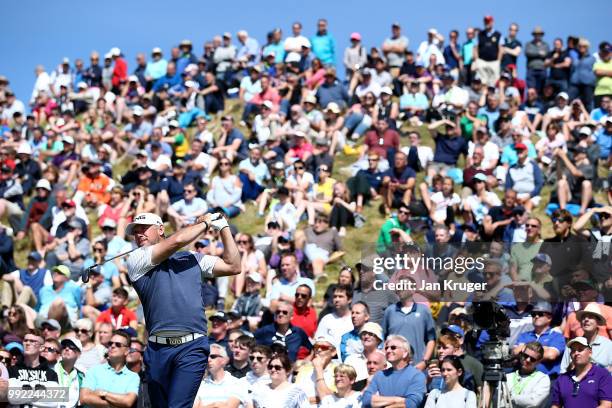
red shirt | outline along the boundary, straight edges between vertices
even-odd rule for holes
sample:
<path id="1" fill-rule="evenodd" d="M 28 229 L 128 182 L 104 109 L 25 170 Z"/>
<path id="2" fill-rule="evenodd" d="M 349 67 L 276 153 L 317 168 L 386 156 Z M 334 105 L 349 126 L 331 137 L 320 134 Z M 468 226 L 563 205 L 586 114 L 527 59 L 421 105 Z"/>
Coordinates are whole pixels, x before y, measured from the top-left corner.
<path id="1" fill-rule="evenodd" d="M 393 148 L 397 151 L 400 145 L 400 137 L 398 132 L 391 129 L 387 129 L 382 136 L 375 130 L 368 131 L 365 137 L 364 143 L 368 148 L 368 153 L 375 153 L 383 158 L 387 158 L 387 153 L 389 148 Z M 390 163 L 391 167 L 394 164 Z"/>
<path id="2" fill-rule="evenodd" d="M 124 59 L 119 57 L 115 61 L 114 67 L 111 80 L 113 86 L 118 87 L 122 81 L 127 81 L 127 64 Z"/>
<path id="3" fill-rule="evenodd" d="M 317 313 L 313 307 L 308 308 L 302 313 L 300 313 L 294 304 L 294 311 L 291 323 L 296 326 L 301 328 L 308 336 L 312 338 L 316 332 L 317 326 Z"/>
<path id="4" fill-rule="evenodd" d="M 135 313 L 128 308 L 124 307 L 118 314 L 114 315 L 112 307 L 102 312 L 98 317 L 96 321 L 100 323 L 110 323 L 114 329 L 119 329 L 123 327 L 127 327 L 133 321 L 137 321 L 137 317 Z"/>

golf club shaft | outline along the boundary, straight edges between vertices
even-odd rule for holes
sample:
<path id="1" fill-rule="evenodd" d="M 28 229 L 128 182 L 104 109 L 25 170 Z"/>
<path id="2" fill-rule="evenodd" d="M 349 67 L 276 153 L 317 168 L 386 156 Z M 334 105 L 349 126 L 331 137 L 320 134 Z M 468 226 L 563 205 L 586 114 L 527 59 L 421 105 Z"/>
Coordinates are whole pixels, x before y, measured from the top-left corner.
<path id="1" fill-rule="evenodd" d="M 89 279 L 90 272 L 94 269 L 118 258 L 123 257 L 138 249 L 138 247 L 136 247 L 132 249 L 121 254 L 119 254 L 115 256 L 108 259 L 105 259 L 101 264 L 97 264 L 97 263 L 83 270 L 81 277 L 83 283 L 88 283 Z"/>

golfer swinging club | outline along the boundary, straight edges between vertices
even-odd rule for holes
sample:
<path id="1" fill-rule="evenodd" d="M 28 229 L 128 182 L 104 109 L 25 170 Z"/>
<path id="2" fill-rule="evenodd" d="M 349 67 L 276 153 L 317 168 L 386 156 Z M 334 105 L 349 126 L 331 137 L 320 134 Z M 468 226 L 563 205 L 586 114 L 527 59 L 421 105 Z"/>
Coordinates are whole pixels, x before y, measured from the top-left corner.
<path id="1" fill-rule="evenodd" d="M 180 407 L 191 408 L 205 371 L 209 347 L 206 334 L 207 325 L 201 290 L 203 278 L 233 275 L 240 273 L 240 255 L 225 218 L 220 214 L 209 214 L 199 217 L 194 225 L 183 228 L 169 237 L 165 237 L 163 223 L 160 217 L 152 213 L 140 213 L 126 228 L 127 235 L 133 234 L 138 249 L 131 253 L 127 262 L 129 277 L 140 299 L 143 306 L 149 341 L 144 357 L 147 368 L 150 400 L 154 407 Z M 196 254 L 179 250 L 193 241 L 210 228 L 219 231 L 224 248 L 223 257 Z"/>

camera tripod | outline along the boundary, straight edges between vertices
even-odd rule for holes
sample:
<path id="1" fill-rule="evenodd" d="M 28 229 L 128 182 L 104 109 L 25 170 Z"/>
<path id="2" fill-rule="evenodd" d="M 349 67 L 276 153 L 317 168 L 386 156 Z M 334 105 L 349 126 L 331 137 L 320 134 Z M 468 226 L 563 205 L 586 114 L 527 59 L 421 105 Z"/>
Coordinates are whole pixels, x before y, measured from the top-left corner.
<path id="1" fill-rule="evenodd" d="M 487 408 L 491 407 L 496 408 L 512 408 L 512 404 L 509 390 L 505 374 L 501 369 L 496 367 L 485 371 L 483 389 L 483 397 L 481 403 L 481 408 Z"/>

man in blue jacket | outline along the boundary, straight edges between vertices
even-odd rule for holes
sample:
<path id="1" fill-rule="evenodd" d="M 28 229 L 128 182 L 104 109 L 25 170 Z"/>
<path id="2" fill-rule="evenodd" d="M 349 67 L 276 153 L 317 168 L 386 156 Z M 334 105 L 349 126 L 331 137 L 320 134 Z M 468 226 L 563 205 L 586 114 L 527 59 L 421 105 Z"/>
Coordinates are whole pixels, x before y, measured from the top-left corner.
<path id="1" fill-rule="evenodd" d="M 544 183 L 543 175 L 541 170 L 535 161 L 528 159 L 528 149 L 526 145 L 522 143 L 516 143 L 514 147 L 518 155 L 518 162 L 510 167 L 507 174 L 505 185 L 506 190 L 511 189 L 517 192 L 517 201 L 528 211 L 530 211 L 539 204 L 540 198 L 540 192 Z"/>

